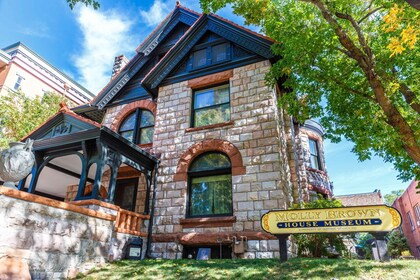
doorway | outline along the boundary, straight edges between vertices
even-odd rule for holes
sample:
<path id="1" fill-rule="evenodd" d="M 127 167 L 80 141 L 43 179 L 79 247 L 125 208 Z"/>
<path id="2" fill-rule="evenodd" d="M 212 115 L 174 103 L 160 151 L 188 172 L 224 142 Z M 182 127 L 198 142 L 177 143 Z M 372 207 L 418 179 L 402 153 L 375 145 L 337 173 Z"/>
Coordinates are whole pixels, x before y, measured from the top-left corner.
<path id="1" fill-rule="evenodd" d="M 135 210 L 137 194 L 138 186 L 138 178 L 132 178 L 128 179 L 125 179 L 117 180 L 115 193 L 114 204 L 121 207 L 123 209 L 134 212 Z"/>

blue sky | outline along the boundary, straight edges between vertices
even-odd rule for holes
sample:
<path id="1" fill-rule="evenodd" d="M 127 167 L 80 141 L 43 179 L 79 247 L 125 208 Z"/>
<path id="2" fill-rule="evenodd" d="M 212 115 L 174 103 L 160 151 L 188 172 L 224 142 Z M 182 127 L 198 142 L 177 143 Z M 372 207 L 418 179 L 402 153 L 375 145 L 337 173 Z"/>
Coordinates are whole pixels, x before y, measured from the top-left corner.
<path id="1" fill-rule="evenodd" d="M 176 1 L 100 0 L 101 8 L 96 11 L 79 4 L 74 10 L 70 10 L 65 0 L 0 0 L 0 48 L 5 47 L 16 42 L 20 41 L 95 94 L 106 84 L 110 77 L 113 60 L 116 55 L 124 54 L 130 59 L 134 54 L 135 48 L 142 42 L 153 29 L 175 6 Z M 376 189 L 380 189 L 383 194 L 399 189 L 406 188 L 410 182 L 404 183 L 396 179 L 397 173 L 390 164 L 386 164 L 380 159 L 375 157 L 371 160 L 360 163 L 351 152 L 352 144 L 348 142 L 342 142 L 336 145 L 326 141 L 325 146 L 325 153 L 328 171 L 331 179 L 334 183 L 336 195 L 355 193 L 371 192 Z M 224 9 L 217 14 L 243 25 L 243 19 L 233 15 L 229 9 Z M 201 12 L 198 1 L 181 1 L 182 6 Z M 254 26 L 250 28 L 258 31 Z"/>

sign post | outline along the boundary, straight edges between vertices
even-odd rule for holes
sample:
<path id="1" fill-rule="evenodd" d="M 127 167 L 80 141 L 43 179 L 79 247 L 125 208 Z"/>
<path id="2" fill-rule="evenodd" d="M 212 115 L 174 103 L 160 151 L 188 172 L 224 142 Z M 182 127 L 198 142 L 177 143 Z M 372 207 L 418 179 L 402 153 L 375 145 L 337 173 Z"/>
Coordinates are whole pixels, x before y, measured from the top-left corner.
<path id="1" fill-rule="evenodd" d="M 274 235 L 279 239 L 280 251 L 280 261 L 287 261 L 287 239 L 290 234 L 329 233 L 371 232 L 384 235 L 401 225 L 401 215 L 396 209 L 383 205 L 374 205 L 372 206 L 342 207 L 338 208 L 310 209 L 286 210 L 272 210 L 263 215 L 261 219 L 262 227 L 265 231 Z"/>

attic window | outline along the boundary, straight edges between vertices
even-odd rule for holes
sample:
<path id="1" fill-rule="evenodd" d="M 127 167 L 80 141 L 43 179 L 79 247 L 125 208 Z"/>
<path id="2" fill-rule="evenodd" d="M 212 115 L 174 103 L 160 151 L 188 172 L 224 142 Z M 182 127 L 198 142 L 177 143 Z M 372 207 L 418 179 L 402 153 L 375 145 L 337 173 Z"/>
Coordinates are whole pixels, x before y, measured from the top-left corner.
<path id="1" fill-rule="evenodd" d="M 190 66 L 190 70 L 196 69 L 202 67 L 207 66 L 226 61 L 230 59 L 230 45 L 227 43 L 220 43 L 222 44 L 211 45 L 201 49 L 194 51 L 190 59 L 191 59 Z"/>

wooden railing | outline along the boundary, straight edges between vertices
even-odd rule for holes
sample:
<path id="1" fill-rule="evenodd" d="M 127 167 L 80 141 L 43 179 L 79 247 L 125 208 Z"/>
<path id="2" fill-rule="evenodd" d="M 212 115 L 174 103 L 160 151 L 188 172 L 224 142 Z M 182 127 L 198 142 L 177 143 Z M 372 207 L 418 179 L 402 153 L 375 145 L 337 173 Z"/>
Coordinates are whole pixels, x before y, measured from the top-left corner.
<path id="1" fill-rule="evenodd" d="M 150 219 L 150 215 L 146 215 L 137 213 L 122 209 L 119 209 L 118 215 L 117 216 L 115 225 L 115 229 L 117 232 L 135 235 L 145 237 L 147 237 L 147 233 L 143 232 L 141 232 L 141 228 L 143 221 L 144 220 L 148 220 Z"/>

